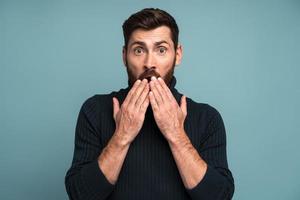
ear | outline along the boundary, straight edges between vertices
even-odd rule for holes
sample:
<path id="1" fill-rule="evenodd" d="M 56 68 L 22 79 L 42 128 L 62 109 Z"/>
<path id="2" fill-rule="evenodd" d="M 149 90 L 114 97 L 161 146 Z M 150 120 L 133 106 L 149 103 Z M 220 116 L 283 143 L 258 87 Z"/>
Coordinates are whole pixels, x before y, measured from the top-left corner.
<path id="1" fill-rule="evenodd" d="M 126 54 L 127 54 L 125 46 L 124 45 L 122 49 L 122 53 L 123 63 L 126 68 Z"/>
<path id="2" fill-rule="evenodd" d="M 178 44 L 175 54 L 176 54 L 176 60 L 175 64 L 178 65 L 182 62 L 181 61 L 183 54 L 183 48 L 181 44 Z"/>

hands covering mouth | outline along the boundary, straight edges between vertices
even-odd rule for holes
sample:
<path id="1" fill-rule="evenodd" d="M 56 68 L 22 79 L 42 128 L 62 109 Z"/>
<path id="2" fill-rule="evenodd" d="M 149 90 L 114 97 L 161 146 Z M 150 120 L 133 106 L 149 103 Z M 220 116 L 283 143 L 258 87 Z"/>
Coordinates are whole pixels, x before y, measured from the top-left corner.
<path id="1" fill-rule="evenodd" d="M 152 76 L 157 77 L 155 78 L 161 77 L 159 73 L 155 71 L 155 69 L 153 68 L 149 68 L 151 69 L 148 69 L 140 75 L 138 79 L 142 81 L 143 79 L 147 79 L 149 83 L 151 80 L 151 78 Z"/>

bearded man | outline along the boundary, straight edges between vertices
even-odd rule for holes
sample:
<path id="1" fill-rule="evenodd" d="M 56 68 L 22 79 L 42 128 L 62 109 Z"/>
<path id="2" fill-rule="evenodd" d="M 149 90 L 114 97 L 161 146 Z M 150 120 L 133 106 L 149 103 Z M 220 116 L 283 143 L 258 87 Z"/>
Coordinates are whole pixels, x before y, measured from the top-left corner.
<path id="1" fill-rule="evenodd" d="M 123 49 L 123 60 L 128 76 L 128 87 L 108 94 L 101 94 L 92 96 L 84 102 L 78 115 L 75 137 L 75 146 L 72 164 L 66 175 L 65 180 L 66 189 L 70 199 L 87 200 L 114 200 L 118 199 L 133 200 L 138 199 L 175 200 L 200 199 L 223 200 L 232 198 L 234 191 L 234 180 L 231 172 L 228 167 L 226 149 L 226 138 L 225 127 L 221 116 L 217 110 L 208 104 L 198 103 L 183 95 L 175 88 L 176 80 L 174 73 L 174 67 L 180 64 L 183 53 L 182 45 L 178 43 L 179 29 L 173 17 L 165 11 L 159 9 L 147 8 L 131 15 L 123 24 L 123 30 L 125 43 Z"/>

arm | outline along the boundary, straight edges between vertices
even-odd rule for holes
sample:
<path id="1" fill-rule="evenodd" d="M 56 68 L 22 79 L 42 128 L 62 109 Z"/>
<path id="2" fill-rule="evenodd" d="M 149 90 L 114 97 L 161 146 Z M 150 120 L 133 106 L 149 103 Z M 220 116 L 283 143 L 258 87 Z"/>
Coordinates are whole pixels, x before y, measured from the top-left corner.
<path id="1" fill-rule="evenodd" d="M 207 166 L 206 162 L 202 159 L 195 148 L 194 148 L 186 134 L 184 130 L 183 129 L 180 133 L 176 134 L 179 137 L 175 139 L 177 140 L 172 141 L 168 141 L 169 145 L 175 161 L 180 174 L 184 185 L 187 189 L 191 189 L 195 187 L 203 178 L 207 170 Z"/>
<path id="2" fill-rule="evenodd" d="M 108 144 L 104 149 L 101 154 L 98 158 L 98 163 L 99 167 L 103 173 L 104 173 L 108 180 L 111 184 L 115 184 L 116 183 L 123 164 L 125 158 L 127 154 L 130 144 L 128 143 L 116 133 L 115 132 L 113 136 L 110 140 Z"/>
<path id="3" fill-rule="evenodd" d="M 199 154 L 195 148 L 194 148 L 183 129 L 176 141 L 169 142 L 170 147 L 177 165 L 184 184 L 192 199 L 209 199 L 218 200 L 231 199 L 234 191 L 234 181 L 231 173 L 228 168 L 226 154 L 226 138 L 224 125 L 221 117 L 218 112 L 217 114 L 211 121 L 208 127 L 208 137 L 203 144 Z"/>
<path id="4" fill-rule="evenodd" d="M 75 143 L 74 154 L 71 168 L 67 172 L 65 179 L 65 183 L 66 189 L 70 199 L 74 199 L 79 200 L 83 199 L 87 200 L 91 199 L 105 199 L 110 193 L 113 189 L 114 186 L 108 181 L 102 171 L 100 170 L 97 159 L 99 155 L 103 148 L 100 141 L 100 137 L 95 128 L 89 119 L 90 107 L 91 106 L 87 105 L 90 101 L 86 101 L 83 105 L 80 111 L 78 116 L 75 134 Z"/>
<path id="5" fill-rule="evenodd" d="M 113 98 L 113 115 L 115 120 L 116 126 L 116 130 L 113 136 L 106 147 L 98 158 L 98 163 L 100 168 L 108 179 L 110 183 L 115 184 L 118 178 L 122 166 L 130 145 L 138 133 L 141 128 L 143 124 L 144 119 L 146 110 L 149 104 L 147 96 L 149 89 L 145 79 L 139 86 L 140 81 L 138 81 L 129 93 L 121 108 L 117 99 L 118 98 Z"/>
<path id="6" fill-rule="evenodd" d="M 79 114 L 76 130 L 74 156 L 71 168 L 68 171 L 65 180 L 66 189 L 71 200 L 72 199 L 82 199 L 86 200 L 95 199 L 99 200 L 104 199 L 111 193 L 117 180 L 130 144 L 134 139 L 143 125 L 145 115 L 149 102 L 147 95 L 149 90 L 146 79 L 143 82 L 137 81 L 130 91 L 123 103 L 122 107 L 120 107 L 119 102 L 116 98 L 113 98 L 113 116 L 116 124 L 116 128 L 115 132 L 105 148 L 101 146 L 100 136 L 93 125 L 94 118 L 92 107 L 88 101 L 83 105 Z"/>
<path id="7" fill-rule="evenodd" d="M 182 95 L 180 106 L 165 83 L 161 78 L 152 78 L 150 83 L 151 91 L 149 94 L 150 101 L 153 111 L 155 120 L 160 130 L 169 143 L 174 158 L 185 186 L 192 199 L 207 199 L 218 200 L 231 199 L 234 189 L 233 179 L 227 165 L 226 148 L 226 137 L 224 125 L 221 117 L 217 110 L 213 108 L 211 111 L 214 117 L 211 119 L 207 129 L 207 137 L 204 142 L 200 147 L 200 151 L 198 153 L 188 139 L 184 130 L 184 122 L 187 115 L 187 106 L 186 97 Z"/>

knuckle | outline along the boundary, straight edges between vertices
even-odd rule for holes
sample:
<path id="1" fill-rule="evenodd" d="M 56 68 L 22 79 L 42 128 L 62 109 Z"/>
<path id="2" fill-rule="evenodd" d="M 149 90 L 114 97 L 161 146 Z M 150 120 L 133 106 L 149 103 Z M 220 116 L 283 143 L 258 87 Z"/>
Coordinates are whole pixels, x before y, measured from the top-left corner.
<path id="1" fill-rule="evenodd" d="M 127 116 L 131 116 L 132 114 L 132 113 L 131 109 L 127 108 L 125 112 Z"/>
<path id="2" fill-rule="evenodd" d="M 136 102 L 135 106 L 137 106 L 141 104 L 141 99 L 138 99 Z"/>
<path id="3" fill-rule="evenodd" d="M 163 107 L 164 111 L 167 111 L 168 112 L 173 110 L 173 106 L 169 104 L 168 103 L 165 107 L 164 105 L 164 109 Z"/>
<path id="4" fill-rule="evenodd" d="M 133 90 L 132 89 L 128 92 L 127 97 L 129 96 L 129 97 L 133 94 Z"/>
<path id="5" fill-rule="evenodd" d="M 147 106 L 147 104 L 143 103 L 145 104 L 142 104 L 141 108 L 143 111 L 146 110 Z"/>
<path id="6" fill-rule="evenodd" d="M 123 103 L 120 108 L 122 111 L 126 111 L 126 107 L 127 108 Z"/>
<path id="7" fill-rule="evenodd" d="M 174 102 L 174 100 L 171 104 L 172 109 L 173 108 L 176 108 L 178 106 L 177 102 Z"/>

